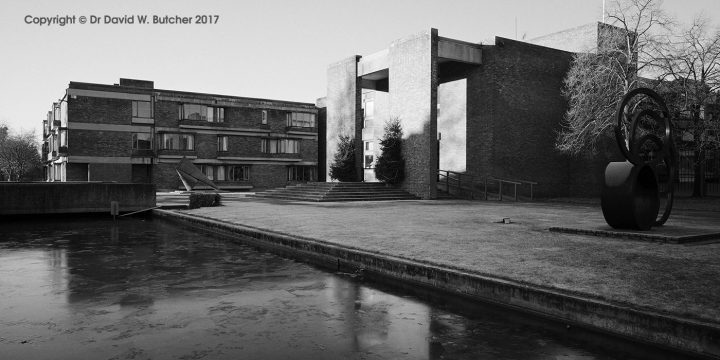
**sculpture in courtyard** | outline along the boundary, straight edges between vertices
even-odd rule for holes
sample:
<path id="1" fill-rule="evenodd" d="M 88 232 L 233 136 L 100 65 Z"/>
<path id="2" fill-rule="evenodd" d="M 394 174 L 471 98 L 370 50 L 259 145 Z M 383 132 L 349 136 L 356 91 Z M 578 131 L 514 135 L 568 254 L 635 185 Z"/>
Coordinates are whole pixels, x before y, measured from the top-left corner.
<path id="1" fill-rule="evenodd" d="M 617 123 L 614 128 L 616 139 L 621 152 L 627 160 L 623 162 L 610 162 L 606 167 L 601 200 L 601 207 L 606 222 L 614 228 L 623 229 L 649 230 L 653 226 L 661 226 L 667 221 L 672 208 L 674 196 L 673 187 L 677 165 L 676 154 L 668 108 L 663 99 L 655 91 L 645 88 L 637 88 L 627 93 L 617 108 Z M 660 214 L 661 202 L 665 206 Z"/>
<path id="2" fill-rule="evenodd" d="M 185 157 L 183 157 L 180 162 L 176 165 L 175 169 L 179 177 L 187 191 L 192 191 L 195 185 L 200 182 L 211 187 L 216 190 L 221 190 L 206 176 L 189 160 Z"/>

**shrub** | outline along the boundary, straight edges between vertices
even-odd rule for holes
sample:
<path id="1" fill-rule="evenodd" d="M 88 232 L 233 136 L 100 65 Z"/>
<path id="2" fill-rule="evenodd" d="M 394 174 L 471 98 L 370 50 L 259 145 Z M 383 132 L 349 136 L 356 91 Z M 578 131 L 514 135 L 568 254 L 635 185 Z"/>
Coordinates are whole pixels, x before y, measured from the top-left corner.
<path id="1" fill-rule="evenodd" d="M 381 153 L 377 160 L 375 171 L 375 175 L 377 179 L 383 182 L 391 184 L 396 184 L 401 183 L 404 179 L 404 168 L 405 162 L 402 153 L 402 129 L 399 118 L 395 118 L 386 122 L 384 129 L 384 135 L 382 140 L 380 141 Z"/>
<path id="2" fill-rule="evenodd" d="M 355 139 L 347 135 L 339 135 L 338 148 L 333 158 L 333 162 L 330 166 L 330 178 L 336 180 L 343 182 L 357 181 L 357 173 L 355 161 Z"/>
<path id="3" fill-rule="evenodd" d="M 189 197 L 189 208 L 192 209 L 203 207 L 219 206 L 221 203 L 221 195 L 214 193 L 191 193 Z"/>

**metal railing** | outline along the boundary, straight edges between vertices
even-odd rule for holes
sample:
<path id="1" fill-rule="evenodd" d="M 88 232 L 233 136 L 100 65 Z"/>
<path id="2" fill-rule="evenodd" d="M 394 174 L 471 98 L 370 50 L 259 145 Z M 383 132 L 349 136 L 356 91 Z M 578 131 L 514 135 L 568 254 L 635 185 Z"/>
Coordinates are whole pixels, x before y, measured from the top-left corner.
<path id="1" fill-rule="evenodd" d="M 499 182 L 499 190 L 498 192 L 499 200 L 502 200 L 503 193 L 502 189 L 503 183 L 514 186 L 513 187 L 514 200 L 518 202 L 518 195 L 517 191 L 518 185 L 529 185 L 529 199 L 532 201 L 534 198 L 534 186 L 538 184 L 537 182 L 515 179 L 509 179 L 493 177 L 492 176 L 488 178 L 495 181 Z"/>
<path id="2" fill-rule="evenodd" d="M 518 186 L 529 186 L 529 198 L 532 202 L 534 198 L 534 186 L 538 184 L 537 182 L 523 180 L 502 178 L 491 176 L 481 178 L 471 175 L 454 171 L 442 170 L 438 170 L 438 185 L 441 187 L 449 194 L 471 199 L 481 199 L 488 200 L 490 195 L 492 195 L 502 202 L 504 194 L 503 186 L 507 187 L 512 185 L 513 193 L 513 201 L 519 201 Z M 497 188 L 497 193 L 490 193 L 493 187 Z"/>

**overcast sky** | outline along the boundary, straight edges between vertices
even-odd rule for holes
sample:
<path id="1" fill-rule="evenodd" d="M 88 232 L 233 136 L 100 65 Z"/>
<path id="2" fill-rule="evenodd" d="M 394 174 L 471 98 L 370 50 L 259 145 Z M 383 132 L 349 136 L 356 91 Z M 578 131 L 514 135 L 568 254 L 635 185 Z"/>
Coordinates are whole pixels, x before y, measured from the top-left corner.
<path id="1" fill-rule="evenodd" d="M 326 69 L 328 64 L 355 54 L 369 54 L 385 48 L 393 40 L 434 27 L 439 30 L 439 35 L 472 42 L 489 42 L 494 36 L 531 38 L 600 20 L 602 15 L 602 0 L 472 0 L 462 1 L 402 0 L 398 1 L 352 0 L 259 0 L 255 1 L 205 0 L 200 1 L 100 0 L 67 0 L 63 1 L 3 0 L 0 6 L 0 120 L 16 130 L 40 130 L 42 120 L 53 102 L 62 97 L 70 81 L 116 84 L 120 77 L 153 80 L 156 88 L 307 102 L 313 102 L 326 93 Z M 682 21 L 690 21 L 697 13 L 704 13 L 716 26 L 720 7 L 719 0 L 666 0 L 663 5 L 667 12 Z M 150 23 L 154 15 L 192 17 L 192 25 L 138 24 L 137 15 L 147 15 Z M 118 17 L 135 15 L 135 24 L 80 24 L 79 16 Z M 75 24 L 43 26 L 25 23 L 36 17 L 67 16 L 76 16 Z M 195 15 L 218 15 L 216 24 L 195 24 Z"/>

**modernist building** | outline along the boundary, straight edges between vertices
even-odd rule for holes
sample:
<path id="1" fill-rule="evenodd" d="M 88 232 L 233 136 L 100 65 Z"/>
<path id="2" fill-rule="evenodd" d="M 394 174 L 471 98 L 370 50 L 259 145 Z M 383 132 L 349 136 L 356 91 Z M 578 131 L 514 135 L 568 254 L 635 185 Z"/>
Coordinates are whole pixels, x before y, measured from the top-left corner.
<path id="1" fill-rule="evenodd" d="M 152 81 L 121 79 L 119 84 L 111 85 L 71 82 L 61 100 L 54 104 L 44 123 L 43 157 L 46 162 L 46 180 L 51 181 L 104 181 L 154 183 L 158 189 L 175 190 L 183 188 L 175 169 L 176 164 L 184 157 L 188 158 L 222 189 L 235 190 L 259 189 L 284 186 L 290 182 L 317 181 L 318 143 L 318 110 L 314 104 L 156 89 Z"/>
<path id="2" fill-rule="evenodd" d="M 482 44 L 441 37 L 435 28 L 425 32 L 394 41 L 388 48 L 366 56 L 355 55 L 330 65 L 328 69 L 328 92 L 325 100 L 327 116 L 327 159 L 332 159 L 339 134 L 352 135 L 356 142 L 356 163 L 362 180 L 373 181 L 372 169 L 384 123 L 390 119 L 399 119 L 404 131 L 403 153 L 406 161 L 406 179 L 402 185 L 404 189 L 423 198 L 436 198 L 438 170 L 460 171 L 481 178 L 490 176 L 525 180 L 537 182 L 536 196 L 599 195 L 603 172 L 608 160 L 620 155 L 618 150 L 611 148 L 598 156 L 581 159 L 569 157 L 555 150 L 554 145 L 568 103 L 561 93 L 563 79 L 571 64 L 572 52 L 496 36 L 493 44 Z M 606 31 L 604 23 L 581 29 L 595 36 L 577 46 L 598 41 L 598 32 Z"/>

